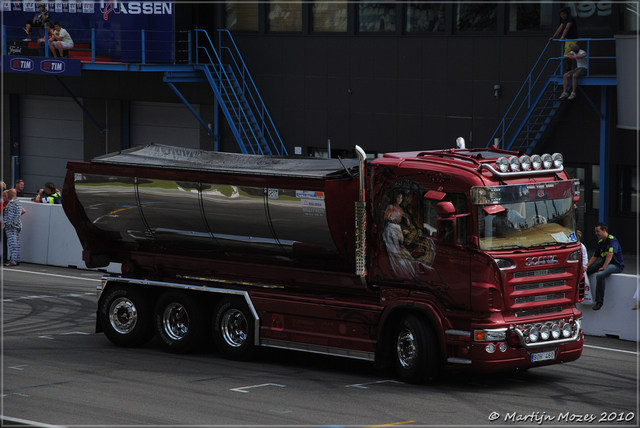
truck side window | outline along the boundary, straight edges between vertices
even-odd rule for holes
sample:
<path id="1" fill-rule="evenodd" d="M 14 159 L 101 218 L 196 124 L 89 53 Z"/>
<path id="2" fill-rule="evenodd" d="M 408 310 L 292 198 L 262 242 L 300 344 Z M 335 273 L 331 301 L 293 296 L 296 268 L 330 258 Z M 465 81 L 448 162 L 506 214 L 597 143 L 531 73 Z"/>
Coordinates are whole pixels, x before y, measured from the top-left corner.
<path id="1" fill-rule="evenodd" d="M 439 201 L 425 199 L 424 204 L 424 229 L 432 238 L 437 236 L 439 241 L 452 244 L 456 243 L 464 245 L 466 243 L 467 227 L 467 217 L 457 218 L 457 237 L 453 237 L 453 220 L 449 221 L 441 221 L 441 228 L 446 228 L 447 223 L 451 229 L 447 231 L 441 230 L 438 236 L 438 219 L 436 210 L 436 206 Z M 461 193 L 447 193 L 442 201 L 452 202 L 456 210 L 455 215 L 465 214 L 468 213 L 467 204 L 467 198 L 465 194 Z M 450 237 L 448 237 L 446 232 L 449 232 Z"/>
<path id="2" fill-rule="evenodd" d="M 437 239 L 442 243 L 450 244 L 454 244 L 454 225 L 453 220 L 442 220 L 440 223 L 440 234 Z"/>

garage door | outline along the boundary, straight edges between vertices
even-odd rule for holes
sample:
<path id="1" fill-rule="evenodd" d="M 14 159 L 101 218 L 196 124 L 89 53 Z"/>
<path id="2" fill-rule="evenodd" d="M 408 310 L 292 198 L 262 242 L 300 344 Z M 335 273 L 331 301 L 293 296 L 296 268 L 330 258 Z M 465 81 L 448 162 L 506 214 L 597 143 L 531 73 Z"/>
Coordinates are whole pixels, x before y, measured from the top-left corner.
<path id="1" fill-rule="evenodd" d="M 69 160 L 83 161 L 83 112 L 72 99 L 61 97 L 23 96 L 20 99 L 20 130 L 21 142 L 20 155 L 20 176 L 25 182 L 25 193 L 34 195 L 42 188 L 45 182 L 51 181 L 61 190 L 66 172 L 66 165 Z"/>
<path id="2" fill-rule="evenodd" d="M 143 146 L 152 143 L 190 148 L 200 148 L 199 133 L 200 124 L 185 104 L 173 103 L 153 103 L 136 101 L 131 103 L 130 124 L 131 122 L 131 147 Z M 194 109 L 199 115 L 199 106 L 191 105 Z"/>

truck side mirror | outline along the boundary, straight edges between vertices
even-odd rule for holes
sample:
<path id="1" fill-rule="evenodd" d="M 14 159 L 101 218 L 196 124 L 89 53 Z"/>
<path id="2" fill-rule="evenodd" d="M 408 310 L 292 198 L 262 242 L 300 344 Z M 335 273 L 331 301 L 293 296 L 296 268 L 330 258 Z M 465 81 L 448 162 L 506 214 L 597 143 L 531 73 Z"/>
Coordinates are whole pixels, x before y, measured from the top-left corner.
<path id="1" fill-rule="evenodd" d="M 441 201 L 446 195 L 446 193 L 440 191 L 434 190 L 428 190 L 424 196 L 425 200 L 426 199 L 437 201 Z"/>
<path id="2" fill-rule="evenodd" d="M 444 202 L 439 202 L 436 206 L 436 211 L 438 215 L 438 216 L 443 217 L 454 215 L 456 211 L 454 206 L 452 202 L 446 201 Z"/>

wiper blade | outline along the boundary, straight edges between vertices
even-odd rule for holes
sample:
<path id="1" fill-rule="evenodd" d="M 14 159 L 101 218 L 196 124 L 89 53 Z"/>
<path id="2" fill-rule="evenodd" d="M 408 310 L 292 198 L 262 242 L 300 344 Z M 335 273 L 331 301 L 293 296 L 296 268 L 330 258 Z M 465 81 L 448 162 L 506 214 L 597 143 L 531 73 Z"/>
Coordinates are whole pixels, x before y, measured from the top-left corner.
<path id="1" fill-rule="evenodd" d="M 527 247 L 520 244 L 505 244 L 501 245 L 496 245 L 492 247 L 500 249 L 516 248 L 520 249 L 529 250 L 530 248 L 531 247 Z"/>

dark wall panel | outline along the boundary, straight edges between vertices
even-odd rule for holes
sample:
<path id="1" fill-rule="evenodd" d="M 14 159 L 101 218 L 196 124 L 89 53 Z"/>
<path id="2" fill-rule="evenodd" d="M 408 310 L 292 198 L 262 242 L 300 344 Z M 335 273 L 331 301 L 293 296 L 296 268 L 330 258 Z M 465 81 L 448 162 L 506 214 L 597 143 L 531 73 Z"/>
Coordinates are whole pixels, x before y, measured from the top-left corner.
<path id="1" fill-rule="evenodd" d="M 331 37 L 327 39 L 327 73 L 329 77 L 335 77 L 348 78 L 350 75 L 351 49 L 351 42 L 352 38 L 344 37 Z"/>
<path id="2" fill-rule="evenodd" d="M 397 146 L 399 150 L 420 150 L 425 147 L 427 139 L 422 132 L 422 120 L 420 114 L 402 114 L 397 116 Z"/>
<path id="3" fill-rule="evenodd" d="M 351 77 L 350 82 L 350 88 L 352 92 L 350 98 L 350 111 L 353 113 L 358 113 L 362 112 L 373 113 L 374 98 L 373 85 L 374 79 L 371 77 L 367 78 L 357 77 Z"/>
<path id="4" fill-rule="evenodd" d="M 419 79 L 403 79 L 397 81 L 397 113 L 400 115 L 405 115 L 410 114 L 417 115 L 421 115 L 422 97 L 423 92 L 422 90 L 423 82 Z"/>
<path id="5" fill-rule="evenodd" d="M 373 78 L 375 48 L 376 37 L 358 37 L 349 41 L 350 50 L 349 67 L 351 77 L 366 78 Z"/>
<path id="6" fill-rule="evenodd" d="M 319 38 L 309 37 L 304 40 L 304 70 L 306 76 L 318 76 L 325 77 L 328 75 L 329 61 L 328 43 L 326 38 Z"/>
<path id="7" fill-rule="evenodd" d="M 375 42 L 375 47 L 373 50 L 374 78 L 397 79 L 398 71 L 398 38 L 394 37 L 381 37 L 380 40 Z"/>
<path id="8" fill-rule="evenodd" d="M 398 107 L 398 83 L 396 79 L 382 78 L 374 78 L 371 90 L 373 93 L 373 110 L 375 114 L 397 115 Z"/>
<path id="9" fill-rule="evenodd" d="M 397 53 L 396 57 L 397 65 L 397 79 L 418 79 L 423 77 L 423 65 L 422 50 L 423 42 L 421 38 L 406 38 L 397 40 Z"/>
<path id="10" fill-rule="evenodd" d="M 422 68 L 421 75 L 424 79 L 439 81 L 446 81 L 449 77 L 449 69 L 459 67 L 459 63 L 455 60 L 449 63 L 449 56 L 456 59 L 460 53 L 451 51 L 448 46 L 447 37 L 429 37 L 422 39 Z"/>

